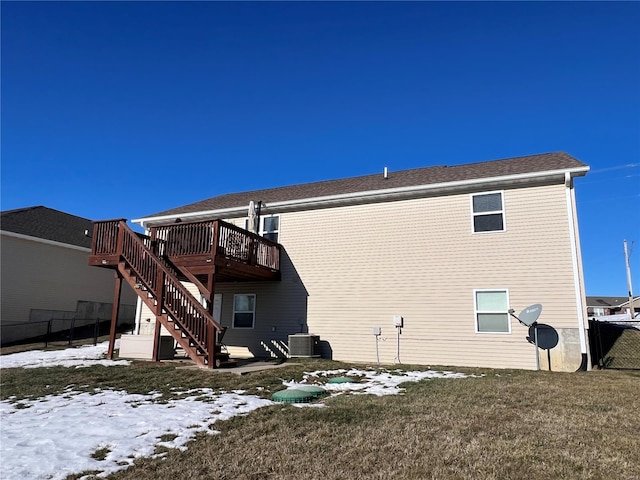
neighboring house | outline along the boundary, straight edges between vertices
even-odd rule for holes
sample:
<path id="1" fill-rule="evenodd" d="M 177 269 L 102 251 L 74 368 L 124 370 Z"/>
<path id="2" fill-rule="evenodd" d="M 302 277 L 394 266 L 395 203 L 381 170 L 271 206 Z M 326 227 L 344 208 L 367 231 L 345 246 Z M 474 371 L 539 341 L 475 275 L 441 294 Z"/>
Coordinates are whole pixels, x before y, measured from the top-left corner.
<path id="1" fill-rule="evenodd" d="M 89 267 L 87 261 L 92 241 L 84 233 L 93 229 L 92 221 L 42 206 L 25 208 L 0 212 L 1 294 L 0 312 L 1 324 L 1 342 L 5 344 L 40 335 L 46 332 L 48 319 L 55 319 L 108 320 L 111 316 L 114 278 L 112 273 Z M 121 319 L 133 321 L 136 299 L 135 292 L 127 291 L 121 300 Z"/>
<path id="2" fill-rule="evenodd" d="M 319 336 L 323 356 L 351 362 L 376 362 L 378 346 L 380 362 L 536 369 L 533 330 L 522 325 L 507 312 L 542 303 L 540 334 L 555 341 L 544 341 L 550 350 L 539 354 L 542 368 L 568 371 L 588 367 L 586 308 L 573 179 L 587 174 L 589 167 L 565 153 L 559 152 L 463 165 L 430 167 L 277 188 L 222 195 L 134 220 L 150 233 L 146 245 L 175 264 L 190 291 L 201 297 L 215 320 L 228 329 L 223 342 L 249 348 L 256 356 L 287 354 L 289 334 L 310 332 Z M 258 237 L 240 233 L 254 222 L 259 234 L 282 245 L 272 280 L 251 277 L 252 258 L 271 244 L 254 247 Z M 121 260 L 114 248 L 96 247 L 109 255 L 91 257 L 94 265 L 117 268 L 129 283 L 140 282 L 140 296 L 153 297 L 153 278 L 142 283 L 130 268 L 116 267 Z M 156 318 L 172 329 L 171 315 L 147 300 L 138 312 L 139 333 L 153 334 Z M 106 244 L 126 227 L 104 224 Z M 148 259 L 150 251 L 136 246 L 139 259 Z M 237 231 L 214 219 L 223 219 L 241 228 Z M 232 270 L 245 264 L 245 278 Z M 188 344 L 196 343 L 201 334 L 191 334 Z M 256 221 L 249 204 L 259 205 Z M 199 357 L 207 357 L 201 343 Z M 170 298 L 171 305 L 185 304 Z"/>
<path id="3" fill-rule="evenodd" d="M 602 316 L 626 313 L 623 309 L 623 305 L 629 306 L 629 297 L 610 297 L 588 296 L 586 297 L 587 307 L 587 313 L 589 317 Z"/>

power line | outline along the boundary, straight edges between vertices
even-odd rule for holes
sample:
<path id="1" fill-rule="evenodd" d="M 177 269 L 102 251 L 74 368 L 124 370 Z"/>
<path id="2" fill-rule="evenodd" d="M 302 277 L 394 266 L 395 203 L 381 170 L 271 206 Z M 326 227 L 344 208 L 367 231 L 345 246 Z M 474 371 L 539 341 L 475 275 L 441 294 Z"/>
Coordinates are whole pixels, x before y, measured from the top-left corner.
<path id="1" fill-rule="evenodd" d="M 628 164 L 620 165 L 616 166 L 599 169 L 591 170 L 587 173 L 590 174 L 600 173 L 604 172 L 629 168 L 633 168 L 640 167 L 640 163 L 630 163 Z"/>

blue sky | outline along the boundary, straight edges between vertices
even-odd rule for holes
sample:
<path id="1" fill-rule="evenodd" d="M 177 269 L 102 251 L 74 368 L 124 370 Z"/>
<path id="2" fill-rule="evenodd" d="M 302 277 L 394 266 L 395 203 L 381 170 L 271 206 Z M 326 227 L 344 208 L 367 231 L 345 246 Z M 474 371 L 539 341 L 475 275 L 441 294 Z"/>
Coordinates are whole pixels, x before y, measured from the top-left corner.
<path id="1" fill-rule="evenodd" d="M 576 183 L 587 295 L 625 295 L 627 291 L 622 240 L 636 240 L 631 258 L 635 293 L 640 293 L 640 28 L 640 2 L 465 2 L 349 3 L 330 2 L 234 3 L 212 2 L 1 2 L 2 211 L 40 204 L 92 219 L 135 218 L 224 193 L 376 173 L 386 166 L 393 170 L 443 164 L 451 165 L 562 150 L 590 165 L 592 172 Z"/>

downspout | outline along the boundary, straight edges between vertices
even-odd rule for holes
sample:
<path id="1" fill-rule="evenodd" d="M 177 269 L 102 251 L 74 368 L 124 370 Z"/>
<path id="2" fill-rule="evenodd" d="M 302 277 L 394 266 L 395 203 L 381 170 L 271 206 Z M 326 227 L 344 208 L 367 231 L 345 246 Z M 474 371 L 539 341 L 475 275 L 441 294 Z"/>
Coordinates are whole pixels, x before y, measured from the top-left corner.
<path id="1" fill-rule="evenodd" d="M 581 363 L 576 371 L 586 371 L 588 368 L 588 358 L 585 329 L 585 321 L 583 311 L 582 293 L 579 261 L 577 245 L 576 218 L 572 193 L 572 180 L 570 172 L 565 172 L 565 192 L 569 225 L 569 230 L 574 282 L 575 298 L 577 310 L 581 356 Z"/>
<path id="2" fill-rule="evenodd" d="M 138 296 L 136 305 L 136 309 L 135 326 L 134 331 L 136 335 L 140 335 L 141 320 L 142 310 L 142 299 Z"/>

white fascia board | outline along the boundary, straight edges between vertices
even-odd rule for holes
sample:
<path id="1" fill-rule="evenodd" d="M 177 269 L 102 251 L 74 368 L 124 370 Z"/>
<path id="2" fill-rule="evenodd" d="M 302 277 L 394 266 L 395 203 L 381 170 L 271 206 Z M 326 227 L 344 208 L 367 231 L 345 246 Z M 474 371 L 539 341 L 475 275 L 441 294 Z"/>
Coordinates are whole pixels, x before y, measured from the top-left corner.
<path id="1" fill-rule="evenodd" d="M 82 247 L 77 245 L 68 244 L 51 240 L 26 235 L 8 231 L 1 230 L 0 234 L 7 236 L 31 241 L 39 243 L 71 249 L 90 253 L 91 249 L 86 247 Z"/>
<path id="2" fill-rule="evenodd" d="M 248 206 L 243 206 L 241 207 L 234 207 L 230 208 L 204 211 L 193 212 L 150 217 L 145 217 L 137 219 L 132 219 L 131 222 L 145 227 L 150 224 L 169 222 L 178 218 L 186 220 L 190 220 L 207 219 L 212 217 L 231 216 L 248 212 Z"/>
<path id="3" fill-rule="evenodd" d="M 397 199 L 403 199 L 424 194 L 450 193 L 459 190 L 472 187 L 504 185 L 505 182 L 512 183 L 523 183 L 548 178 L 556 178 L 563 181 L 566 173 L 572 177 L 585 175 L 589 170 L 589 166 L 570 169 L 565 169 L 467 180 L 375 190 L 357 192 L 317 197 L 313 197 L 263 204 L 262 213 L 275 213 L 281 211 L 289 211 L 374 202 Z M 151 224 L 169 222 L 178 218 L 185 220 L 194 220 L 228 216 L 241 215 L 247 212 L 248 206 L 241 206 L 222 209 L 183 213 L 135 219 L 131 221 L 144 226 Z"/>

